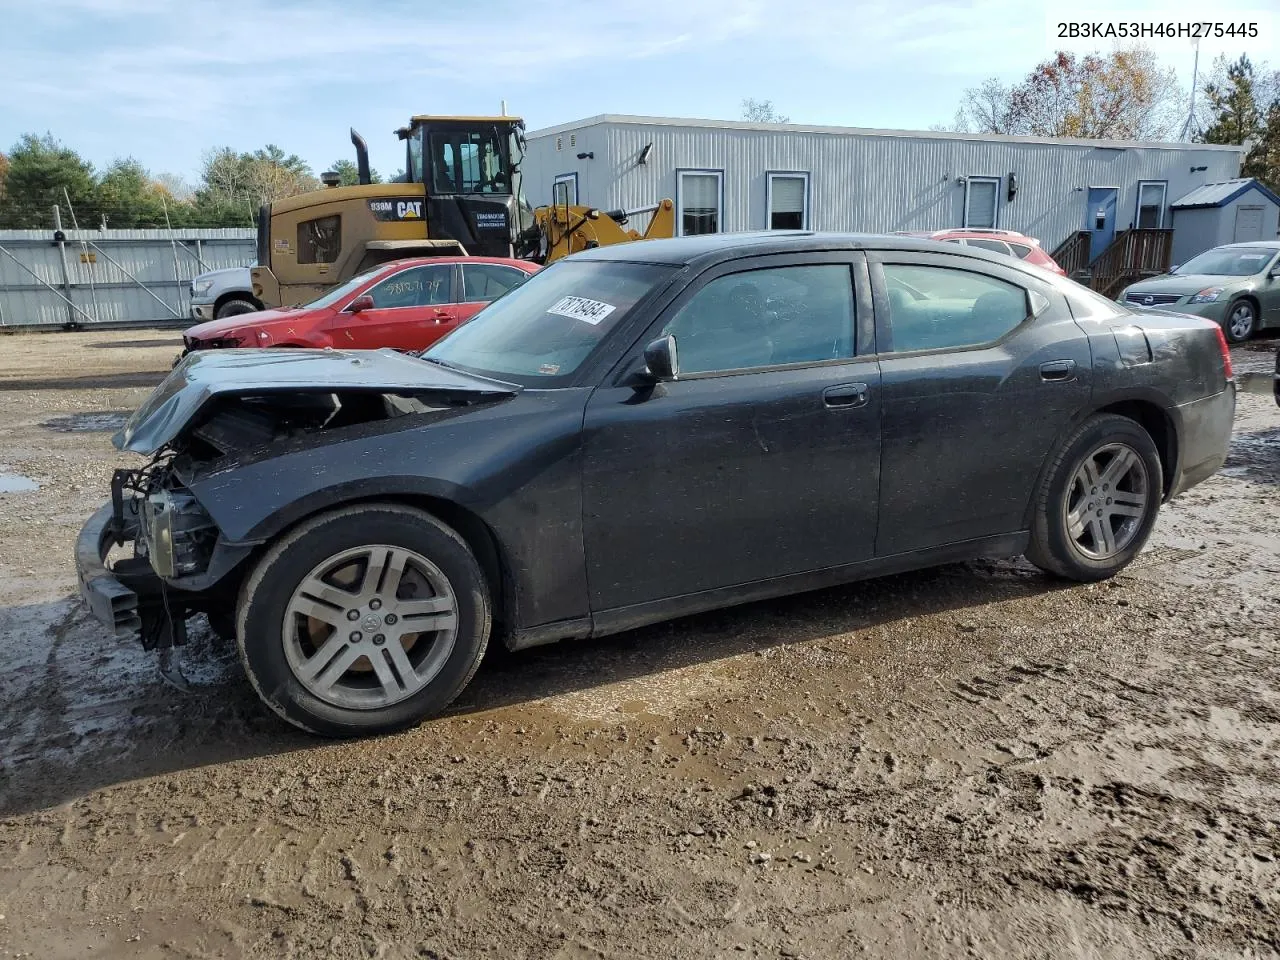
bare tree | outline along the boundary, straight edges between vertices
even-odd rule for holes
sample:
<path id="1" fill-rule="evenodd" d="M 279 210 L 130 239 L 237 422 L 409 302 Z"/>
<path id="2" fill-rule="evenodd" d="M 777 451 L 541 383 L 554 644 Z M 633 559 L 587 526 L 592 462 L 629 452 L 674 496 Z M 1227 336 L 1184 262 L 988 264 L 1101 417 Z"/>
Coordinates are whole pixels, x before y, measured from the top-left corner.
<path id="1" fill-rule="evenodd" d="M 758 100 L 751 98 L 744 98 L 742 102 L 742 119 L 750 122 L 774 124 L 784 124 L 790 122 L 790 118 L 779 113 L 771 100 Z"/>

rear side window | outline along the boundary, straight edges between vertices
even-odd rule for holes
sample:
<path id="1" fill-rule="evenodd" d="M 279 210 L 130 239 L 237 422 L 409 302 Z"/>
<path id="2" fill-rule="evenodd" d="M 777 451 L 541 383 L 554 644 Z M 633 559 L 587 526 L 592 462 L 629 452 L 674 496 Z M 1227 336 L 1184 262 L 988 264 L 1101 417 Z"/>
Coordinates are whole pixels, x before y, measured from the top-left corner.
<path id="1" fill-rule="evenodd" d="M 341 215 L 334 215 L 301 222 L 297 228 L 297 263 L 302 264 L 331 263 L 336 261 L 341 249 Z"/>
<path id="2" fill-rule="evenodd" d="M 889 324 L 894 352 L 970 347 L 995 342 L 1021 324 L 1030 314 L 1026 290 L 1018 286 L 980 273 L 943 267 L 887 264 L 883 267 L 889 302 Z"/>
<path id="3" fill-rule="evenodd" d="M 453 265 L 426 265 L 401 271 L 386 279 L 369 291 L 374 301 L 375 308 L 386 309 L 447 304 L 452 302 L 452 287 Z"/>
<path id="4" fill-rule="evenodd" d="M 1015 255 L 1020 259 L 1026 259 L 1032 252 L 1032 247 L 1024 244 L 1010 243 L 1009 245 Z"/>
<path id="5" fill-rule="evenodd" d="M 854 304 L 850 268 L 846 265 L 814 265 L 763 269 L 721 276 L 700 289 L 674 316 L 663 331 L 676 337 L 679 370 L 682 374 L 705 373 L 798 363 L 809 363 L 853 357 Z"/>
<path id="6" fill-rule="evenodd" d="M 1002 241 L 979 238 L 969 238 L 966 242 L 969 246 L 973 246 L 1006 255 L 1010 255 L 1011 252 L 1009 246 Z"/>
<path id="7" fill-rule="evenodd" d="M 464 264 L 462 268 L 463 274 L 463 302 L 491 302 L 525 281 L 529 275 L 518 269 L 494 264 Z"/>

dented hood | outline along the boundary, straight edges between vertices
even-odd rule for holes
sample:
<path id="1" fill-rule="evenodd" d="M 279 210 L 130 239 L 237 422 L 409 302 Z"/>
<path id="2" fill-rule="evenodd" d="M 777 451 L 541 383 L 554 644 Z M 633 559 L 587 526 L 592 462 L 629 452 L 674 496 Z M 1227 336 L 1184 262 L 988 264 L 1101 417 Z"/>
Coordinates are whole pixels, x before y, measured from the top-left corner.
<path id="1" fill-rule="evenodd" d="M 389 349 L 356 351 L 276 348 L 268 349 L 227 349 L 195 352 L 184 357 L 112 439 L 118 449 L 149 455 L 178 437 L 213 398 L 226 395 L 256 396 L 284 392 L 326 392 L 360 391 L 409 394 L 429 392 L 487 395 L 509 395 L 520 391 L 520 387 L 454 370 Z"/>

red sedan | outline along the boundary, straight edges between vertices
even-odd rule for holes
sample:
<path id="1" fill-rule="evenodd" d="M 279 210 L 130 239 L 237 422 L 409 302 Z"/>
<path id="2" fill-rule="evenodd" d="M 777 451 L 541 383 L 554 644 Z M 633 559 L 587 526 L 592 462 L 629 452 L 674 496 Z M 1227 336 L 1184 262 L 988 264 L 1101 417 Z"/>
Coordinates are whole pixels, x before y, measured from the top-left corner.
<path id="1" fill-rule="evenodd" d="M 183 333 L 187 351 L 213 348 L 274 346 L 367 349 L 386 347 L 407 351 L 423 350 L 498 297 L 525 281 L 541 267 L 526 260 L 467 256 L 407 259 L 384 264 L 353 278 L 307 305 L 236 315 L 195 325 Z"/>
<path id="2" fill-rule="evenodd" d="M 1066 272 L 1041 248 L 1039 240 L 1014 231 L 988 228 L 951 228 L 933 231 L 899 231 L 899 235 L 915 236 L 964 245 L 972 246 L 1016 257 L 1066 277 Z"/>

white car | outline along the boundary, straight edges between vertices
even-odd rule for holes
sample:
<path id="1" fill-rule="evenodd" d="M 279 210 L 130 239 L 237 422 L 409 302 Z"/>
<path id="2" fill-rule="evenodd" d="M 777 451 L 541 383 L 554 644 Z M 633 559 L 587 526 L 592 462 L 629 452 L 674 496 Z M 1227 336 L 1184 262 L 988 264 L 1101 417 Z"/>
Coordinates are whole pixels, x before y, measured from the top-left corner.
<path id="1" fill-rule="evenodd" d="M 252 294 L 250 267 L 232 267 L 205 272 L 194 278 L 190 287 L 191 315 L 195 320 L 206 321 L 262 310 L 264 305 Z"/>

